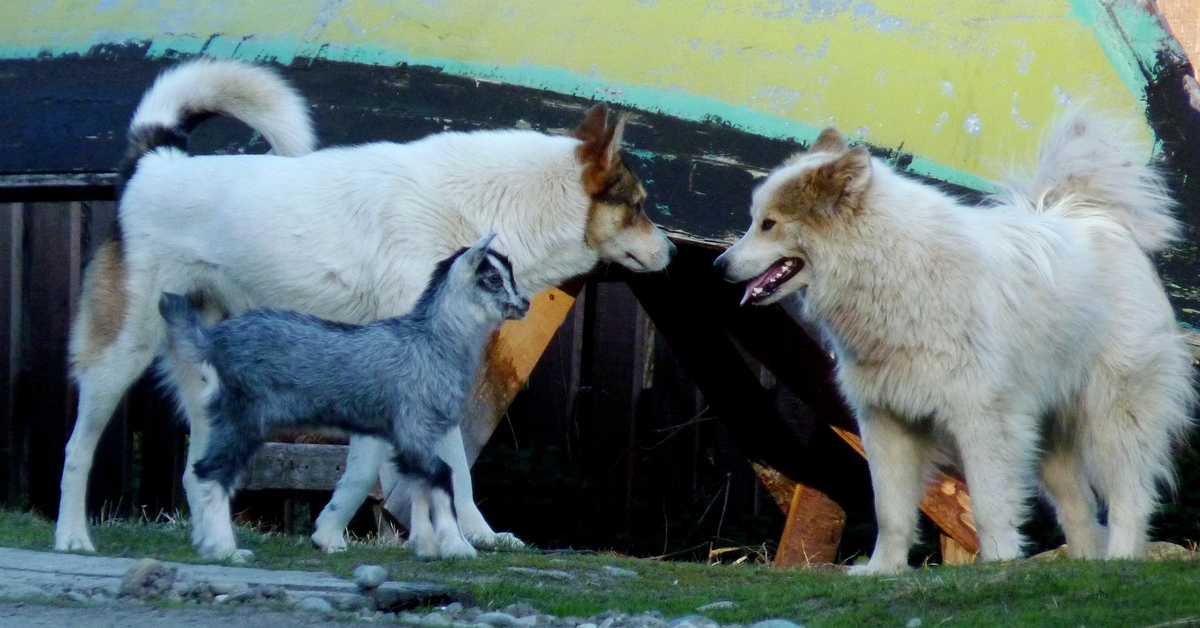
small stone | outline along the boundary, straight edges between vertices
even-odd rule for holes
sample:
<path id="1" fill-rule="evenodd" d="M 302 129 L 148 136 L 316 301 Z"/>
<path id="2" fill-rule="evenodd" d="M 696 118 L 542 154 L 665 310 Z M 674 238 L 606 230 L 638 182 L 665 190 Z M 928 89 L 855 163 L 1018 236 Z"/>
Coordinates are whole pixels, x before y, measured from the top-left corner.
<path id="1" fill-rule="evenodd" d="M 517 618 L 502 612 L 487 612 L 479 615 L 475 618 L 475 622 L 488 624 L 497 628 L 508 628 L 517 626 Z"/>
<path id="2" fill-rule="evenodd" d="M 452 602 L 444 607 L 442 610 L 445 612 L 453 614 L 459 614 L 464 612 L 464 607 L 462 603 L 456 602 Z"/>
<path id="3" fill-rule="evenodd" d="M 111 598 L 101 593 L 97 593 L 89 597 L 90 602 L 94 604 L 101 605 L 113 605 L 117 602 Z"/>
<path id="4" fill-rule="evenodd" d="M 538 623 L 538 617 L 535 615 L 531 615 L 517 618 L 515 623 L 517 627 L 526 628 L 531 628 Z"/>
<path id="5" fill-rule="evenodd" d="M 333 612 L 333 606 L 324 599 L 317 597 L 305 597 L 299 601 L 297 607 L 299 610 L 325 614 Z"/>
<path id="6" fill-rule="evenodd" d="M 768 620 L 760 621 L 749 626 L 749 628 L 803 628 L 803 627 L 790 621 L 782 619 L 770 619 Z"/>
<path id="7" fill-rule="evenodd" d="M 639 574 L 635 571 L 614 566 L 607 565 L 600 568 L 607 575 L 615 577 L 637 577 Z"/>
<path id="8" fill-rule="evenodd" d="M 239 603 L 252 600 L 258 597 L 259 591 L 252 588 L 247 588 L 245 589 L 237 590 L 227 595 L 227 602 L 232 603 Z"/>
<path id="9" fill-rule="evenodd" d="M 700 615 L 690 615 L 684 617 L 678 618 L 672 621 L 668 624 L 669 628 L 719 628 L 719 624 L 713 620 Z"/>
<path id="10" fill-rule="evenodd" d="M 597 625 L 593 623 L 584 623 L 579 625 L 575 628 L 597 628 Z"/>
<path id="11" fill-rule="evenodd" d="M 432 628 L 439 628 L 451 626 L 451 621 L 442 614 L 437 612 L 432 612 L 422 617 L 419 621 L 420 625 Z"/>
<path id="12" fill-rule="evenodd" d="M 146 558 L 138 561 L 128 569 L 122 579 L 121 588 L 121 593 L 129 595 L 138 595 L 142 593 L 147 582 L 164 567 L 160 561 L 150 558 Z"/>
<path id="13" fill-rule="evenodd" d="M 171 590 L 165 595 L 165 599 L 173 603 L 180 603 L 183 599 L 182 595 L 177 591 Z"/>
<path id="14" fill-rule="evenodd" d="M 920 628 L 922 625 L 922 620 L 918 617 L 910 618 L 906 624 L 906 628 Z"/>
<path id="15" fill-rule="evenodd" d="M 214 596 L 229 594 L 235 591 L 248 588 L 250 586 L 245 583 L 241 583 L 222 581 L 209 583 L 208 587 Z"/>
<path id="16" fill-rule="evenodd" d="M 616 619 L 615 617 L 608 617 L 600 623 L 598 628 L 610 628 L 615 623 Z"/>
<path id="17" fill-rule="evenodd" d="M 722 600 L 703 605 L 697 608 L 697 612 L 709 612 L 717 610 L 723 610 L 735 608 L 735 603 L 727 600 Z"/>
<path id="18" fill-rule="evenodd" d="M 518 602 L 502 608 L 503 612 L 515 617 L 519 618 L 538 614 L 538 610 L 529 604 L 522 602 Z"/>
<path id="19" fill-rule="evenodd" d="M 86 604 L 90 603 L 90 599 L 85 595 L 81 593 L 73 591 L 65 592 L 65 598 L 74 602 L 82 604 Z"/>
<path id="20" fill-rule="evenodd" d="M 219 594 L 213 597 L 213 604 L 225 604 L 228 600 L 230 596 L 229 594 Z"/>
<path id="21" fill-rule="evenodd" d="M 388 577 L 387 570 L 378 565 L 360 565 L 354 572 L 355 584 L 361 589 L 366 590 L 375 589 L 387 581 Z"/>
<path id="22" fill-rule="evenodd" d="M 574 579 L 573 575 L 567 571 L 554 569 L 542 569 L 510 566 L 507 569 L 512 572 L 537 576 L 543 576 L 566 580 Z"/>
<path id="23" fill-rule="evenodd" d="M 37 587 L 21 584 L 16 584 L 4 588 L 0 593 L 1 598 L 11 601 L 38 599 L 50 597 L 43 589 Z"/>

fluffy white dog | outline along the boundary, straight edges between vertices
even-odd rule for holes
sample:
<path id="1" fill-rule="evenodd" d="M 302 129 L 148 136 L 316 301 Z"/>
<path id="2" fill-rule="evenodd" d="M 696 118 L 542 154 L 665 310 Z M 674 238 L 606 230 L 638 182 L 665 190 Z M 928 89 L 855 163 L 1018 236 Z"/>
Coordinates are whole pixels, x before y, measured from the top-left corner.
<path id="1" fill-rule="evenodd" d="M 767 304 L 803 289 L 803 315 L 823 329 L 836 354 L 838 384 L 858 420 L 874 485 L 879 533 L 871 560 L 851 573 L 882 574 L 905 570 L 927 475 L 934 464 L 957 463 L 971 491 L 982 560 L 1004 560 L 1021 556 L 1023 539 L 1018 531 L 1038 478 L 1052 501 L 1074 557 L 1139 558 L 1161 485 L 1172 481 L 1171 446 L 1190 424 L 1195 395 L 1190 355 L 1149 255 L 1167 247 L 1179 231 L 1162 178 L 1147 162 L 1148 148 L 1133 140 L 1127 126 L 1076 111 L 1055 125 L 1032 177 L 1015 181 L 983 207 L 967 207 L 933 187 L 902 175 L 828 128 L 811 147 L 774 170 L 752 196 L 752 228 L 715 262 L 731 281 L 749 280 L 743 302 Z M 1101 525 L 1097 497 L 1107 508 L 1107 527 Z"/>
<path id="2" fill-rule="evenodd" d="M 492 246 L 509 257 L 519 284 L 532 294 L 588 271 L 600 260 L 611 260 L 636 271 L 659 271 L 669 262 L 675 248 L 640 209 L 646 193 L 620 156 L 621 120 L 609 126 L 605 106 L 597 106 L 572 136 L 555 136 L 523 130 L 438 134 L 408 144 L 380 143 L 313 151 L 314 140 L 306 104 L 275 72 L 233 61 L 197 61 L 166 71 L 144 96 L 130 123 L 130 147 L 119 205 L 120 237 L 102 246 L 86 270 L 80 310 L 71 332 L 71 369 L 80 389 L 78 418 L 66 450 L 55 548 L 93 550 L 85 513 L 86 485 L 97 443 L 119 400 L 164 346 L 165 327 L 155 308 L 161 292 L 191 295 L 213 318 L 261 307 L 291 309 L 343 322 L 362 323 L 407 313 L 422 293 L 437 262 L 493 230 L 501 233 Z M 228 505 L 201 499 L 193 465 L 210 437 L 200 390 L 183 387 L 176 392 L 192 430 L 184 480 L 193 519 L 193 540 L 204 556 L 245 558 L 228 527 Z M 343 529 L 374 484 L 387 446 L 374 438 L 354 437 L 344 477 L 318 523 L 312 540 L 325 549 L 344 549 Z M 232 115 L 262 133 L 277 154 L 192 157 L 185 152 L 187 132 L 198 118 L 214 114 Z M 480 544 L 492 544 L 496 536 L 474 504 L 461 434 L 456 427 L 436 453 L 452 466 L 456 508 L 464 536 Z M 471 547 L 441 548 L 443 555 L 470 555 Z"/>

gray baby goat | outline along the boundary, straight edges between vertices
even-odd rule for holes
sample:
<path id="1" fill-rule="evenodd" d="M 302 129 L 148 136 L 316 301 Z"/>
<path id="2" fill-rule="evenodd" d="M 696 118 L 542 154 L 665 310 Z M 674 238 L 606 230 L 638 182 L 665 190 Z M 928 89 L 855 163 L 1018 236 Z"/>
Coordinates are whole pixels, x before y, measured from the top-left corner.
<path id="1" fill-rule="evenodd" d="M 460 533 L 453 508 L 451 468 L 433 452 L 436 443 L 460 421 L 489 337 L 506 320 L 523 318 L 530 301 L 516 285 L 508 258 L 488 248 L 494 233 L 440 262 L 415 307 L 406 315 L 363 325 L 338 323 L 291 311 L 257 310 L 206 328 L 199 312 L 187 298 L 165 292 L 159 309 L 168 326 L 169 347 L 163 366 L 168 379 L 201 378 L 212 429 L 206 452 L 194 467 L 205 501 L 233 493 L 240 475 L 272 429 L 284 427 L 330 427 L 387 440 L 394 447 L 394 462 L 400 472 L 423 478 L 427 488 L 413 500 L 412 525 L 433 526 L 433 534 L 418 535 L 438 544 L 414 549 L 419 556 L 475 556 L 475 551 Z"/>

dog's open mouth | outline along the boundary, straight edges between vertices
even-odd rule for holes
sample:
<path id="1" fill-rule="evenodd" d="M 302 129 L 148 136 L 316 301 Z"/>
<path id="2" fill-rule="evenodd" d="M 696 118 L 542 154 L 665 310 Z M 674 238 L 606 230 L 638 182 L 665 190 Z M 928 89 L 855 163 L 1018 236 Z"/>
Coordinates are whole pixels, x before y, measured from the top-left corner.
<path id="1" fill-rule="evenodd" d="M 785 258 L 774 263 L 765 271 L 753 279 L 747 284 L 741 303 L 743 305 L 747 303 L 756 304 L 766 300 L 776 292 L 778 288 L 802 269 L 804 265 L 804 260 L 797 258 Z"/>

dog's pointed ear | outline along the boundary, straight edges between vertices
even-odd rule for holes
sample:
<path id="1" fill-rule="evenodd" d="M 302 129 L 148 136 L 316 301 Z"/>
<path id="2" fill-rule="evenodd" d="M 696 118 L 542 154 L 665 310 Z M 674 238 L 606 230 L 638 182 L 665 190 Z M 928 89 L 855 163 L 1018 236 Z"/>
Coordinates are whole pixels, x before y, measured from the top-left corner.
<path id="1" fill-rule="evenodd" d="M 829 126 L 822 131 L 817 138 L 809 148 L 809 152 L 826 152 L 839 153 L 847 151 L 849 147 L 845 137 L 833 126 Z"/>
<path id="2" fill-rule="evenodd" d="M 607 104 L 602 102 L 597 104 L 590 110 L 585 119 L 572 133 L 572 136 L 586 143 L 594 141 L 600 138 L 604 133 L 607 127 L 608 108 Z"/>
<path id="3" fill-rule="evenodd" d="M 842 195 L 856 198 L 864 192 L 870 183 L 871 171 L 871 155 L 865 146 L 860 145 L 850 150 L 833 162 L 837 179 L 841 181 L 843 188 Z"/>
<path id="4" fill-rule="evenodd" d="M 574 135 L 583 142 L 576 150 L 577 157 L 584 166 L 582 181 L 586 192 L 590 195 L 598 194 L 607 187 L 614 169 L 620 161 L 620 150 L 625 122 L 624 116 L 619 116 L 613 126 L 607 126 L 607 106 L 597 105 Z M 602 129 L 597 132 L 598 125 L 604 125 Z"/>
<path id="5" fill-rule="evenodd" d="M 871 155 L 864 146 L 857 146 L 839 157 L 821 166 L 806 171 L 795 181 L 797 198 L 802 200 L 794 206 L 809 208 L 810 215 L 824 219 L 831 219 L 846 211 L 857 212 L 862 205 L 861 198 L 870 183 L 871 171 Z"/>
<path id="6" fill-rule="evenodd" d="M 819 152 L 842 153 L 848 150 L 849 146 L 844 136 L 833 126 L 830 126 L 825 128 L 806 150 L 795 153 L 784 161 L 783 166 L 791 165 L 810 153 Z"/>

